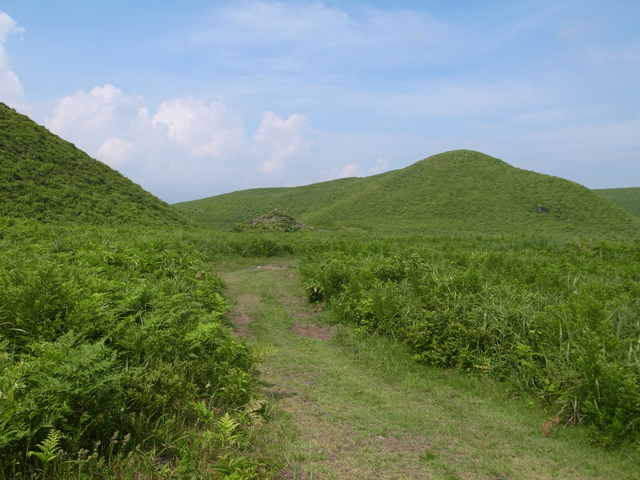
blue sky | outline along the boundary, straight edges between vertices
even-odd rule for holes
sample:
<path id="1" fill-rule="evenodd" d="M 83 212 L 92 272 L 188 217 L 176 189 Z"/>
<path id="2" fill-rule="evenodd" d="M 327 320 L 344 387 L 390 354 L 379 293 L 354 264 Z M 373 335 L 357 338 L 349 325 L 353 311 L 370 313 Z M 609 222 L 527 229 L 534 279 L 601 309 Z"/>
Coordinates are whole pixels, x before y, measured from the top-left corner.
<path id="1" fill-rule="evenodd" d="M 592 188 L 640 187 L 640 1 L 335 1 L 315 2 L 227 1 L 75 1 L 3 0 L 0 10 L 0 99 L 117 170 L 170 203 L 254 187 L 293 186 L 348 176 L 363 176 L 404 167 L 433 154 L 460 148 L 479 150 L 521 168 L 570 179 Z"/>

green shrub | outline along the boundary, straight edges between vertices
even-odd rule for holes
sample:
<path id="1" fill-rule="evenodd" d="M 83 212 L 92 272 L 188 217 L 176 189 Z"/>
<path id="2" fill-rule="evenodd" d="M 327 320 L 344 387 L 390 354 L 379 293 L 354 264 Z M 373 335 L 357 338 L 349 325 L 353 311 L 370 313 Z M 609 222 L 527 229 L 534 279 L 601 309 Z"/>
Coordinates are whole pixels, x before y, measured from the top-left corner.
<path id="1" fill-rule="evenodd" d="M 279 250 L 281 243 L 264 239 L 213 239 L 208 231 L 165 233 L 155 230 L 44 225 L 29 221 L 4 220 L 0 225 L 0 471 L 4 476 L 25 478 L 38 471 L 63 478 L 74 468 L 81 472 L 90 467 L 108 476 L 107 460 L 130 453 L 161 450 L 173 438 L 182 448 L 167 453 L 185 470 L 196 471 L 194 447 L 207 424 L 215 425 L 224 412 L 239 411 L 254 398 L 253 374 L 256 359 L 251 348 L 235 339 L 222 321 L 228 306 L 222 295 L 223 282 L 210 269 L 220 254 L 259 246 L 264 251 Z M 212 417 L 206 422 L 192 413 L 189 406 L 196 401 L 204 404 Z M 225 445 L 210 453 L 215 457 L 233 454 L 233 446 Z M 55 439 L 56 452 L 47 451 Z"/>
<path id="2" fill-rule="evenodd" d="M 473 373 L 490 375 L 507 382 L 516 391 L 533 392 L 570 422 L 583 422 L 592 425 L 594 441 L 606 444 L 640 440 L 640 301 L 640 267 L 637 261 L 638 243 L 622 245 L 606 244 L 590 245 L 504 240 L 441 239 L 388 241 L 386 249 L 365 244 L 360 252 L 336 244 L 332 250 L 307 256 L 299 267 L 310 301 L 327 302 L 340 320 L 405 341 L 413 347 L 416 360 L 443 367 Z"/>

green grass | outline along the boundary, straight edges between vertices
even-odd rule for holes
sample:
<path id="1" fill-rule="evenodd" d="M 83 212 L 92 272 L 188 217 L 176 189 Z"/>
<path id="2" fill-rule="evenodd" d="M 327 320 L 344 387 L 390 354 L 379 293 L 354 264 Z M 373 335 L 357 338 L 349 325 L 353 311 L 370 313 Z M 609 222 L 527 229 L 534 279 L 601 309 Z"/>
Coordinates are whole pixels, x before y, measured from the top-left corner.
<path id="1" fill-rule="evenodd" d="M 586 244 L 543 241 L 494 239 L 453 239 L 432 238 L 364 242 L 353 241 L 335 245 L 334 249 L 306 257 L 299 268 L 310 300 L 326 303 L 342 322 L 403 341 L 412 347 L 416 360 L 435 366 L 485 374 L 505 382 L 515 391 L 535 394 L 545 408 L 552 408 L 561 418 L 591 425 L 593 441 L 605 444 L 629 442 L 640 446 L 640 381 L 638 362 L 640 333 L 638 244 Z"/>
<path id="2" fill-rule="evenodd" d="M 72 144 L 61 139 L 4 104 L 0 103 L 0 216 L 7 216 L 47 221 L 112 225 L 116 224 L 172 226 L 186 226 L 195 224 L 192 220 L 144 190 L 138 185 L 104 164 L 91 158 Z"/>
<path id="3" fill-rule="evenodd" d="M 254 231 L 267 232 L 291 232 L 300 231 L 307 228 L 306 226 L 285 212 L 275 209 L 275 210 L 265 213 L 254 219 L 252 219 L 237 225 L 232 230 L 236 232 L 250 232 Z"/>
<path id="4" fill-rule="evenodd" d="M 248 435 L 259 426 L 253 413 L 263 407 L 252 400 L 256 397 L 254 374 L 259 354 L 232 336 L 223 317 L 227 309 L 220 279 L 211 269 L 221 255 L 283 253 L 278 244 L 249 236 L 221 235 L 205 230 L 166 231 L 153 228 L 54 224 L 0 217 L 0 478 L 176 478 L 222 478 L 213 467 L 218 462 L 231 462 L 228 471 L 254 471 L 240 479 L 268 478 L 273 466 L 255 452 Z M 167 466 L 159 472 L 158 464 Z"/>
<path id="5" fill-rule="evenodd" d="M 636 187 L 632 188 L 623 188 L 603 189 L 593 190 L 596 192 L 607 198 L 620 207 L 639 218 L 640 216 L 640 187 Z"/>
<path id="6" fill-rule="evenodd" d="M 287 478 L 638 478 L 630 463 L 639 461 L 638 297 L 640 281 L 638 247 L 640 220 L 597 193 L 565 180 L 516 169 L 499 160 L 471 151 L 446 152 L 400 170 L 361 179 L 343 179 L 304 187 L 250 190 L 170 207 L 113 170 L 0 103 L 0 475 L 4 478 L 272 478 L 282 466 Z M 210 225 L 227 229 L 277 208 L 287 211 L 290 228 L 299 220 L 317 230 L 291 233 L 225 233 L 200 227 L 177 208 Z M 231 336 L 224 314 L 229 309 L 215 265 L 228 281 L 228 294 L 252 317 L 250 345 Z M 304 254 L 301 270 L 307 295 L 330 315 L 305 302 L 294 256 L 279 260 L 287 270 L 249 269 L 249 258 Z M 302 338 L 289 331 L 327 333 L 320 326 L 330 319 L 344 322 L 333 342 Z M 543 438 L 539 428 L 557 414 L 562 426 L 552 428 L 554 438 Z M 257 376 L 256 364 L 269 351 L 272 355 Z M 255 399 L 258 379 L 267 405 Z M 635 191 L 621 205 L 629 210 Z"/>
<path id="7" fill-rule="evenodd" d="M 477 152 L 460 150 L 436 155 L 403 169 L 364 178 L 349 178 L 299 187 L 246 190 L 190 202 L 179 203 L 174 206 L 201 222 L 217 228 L 228 229 L 239 223 L 255 217 L 269 209 L 280 208 L 310 226 L 344 232 L 350 229 L 380 235 L 428 234 L 433 235 L 506 235 L 535 234 L 566 238 L 637 238 L 640 233 L 640 220 L 601 196 L 574 182 L 515 168 L 502 161 Z M 545 213 L 538 213 L 539 205 Z"/>
<path id="8" fill-rule="evenodd" d="M 308 304 L 298 279 L 295 258 L 231 261 L 219 267 L 219 272 L 226 281 L 230 297 L 244 313 L 252 317 L 249 342 L 276 349 L 260 369 L 264 395 L 269 399 L 268 414 L 270 421 L 263 429 L 259 449 L 281 460 L 285 468 L 285 478 L 365 478 L 388 479 L 425 478 L 444 479 L 481 478 L 540 479 L 559 478 L 638 478 L 635 462 L 640 460 L 637 450 L 613 448 L 606 450 L 589 445 L 589 432 L 582 428 L 560 426 L 549 439 L 542 436 L 541 425 L 552 419 L 554 412 L 537 409 L 534 398 L 515 398 L 507 393 L 505 385 L 483 376 L 473 376 L 416 364 L 411 351 L 403 344 L 381 336 L 372 336 L 343 325 L 334 340 L 328 342 L 299 336 L 291 332 L 292 325 L 327 325 L 334 318 L 329 314 L 318 313 L 315 304 Z M 256 269 L 250 266 L 273 264 L 290 268 L 278 270 Z"/>

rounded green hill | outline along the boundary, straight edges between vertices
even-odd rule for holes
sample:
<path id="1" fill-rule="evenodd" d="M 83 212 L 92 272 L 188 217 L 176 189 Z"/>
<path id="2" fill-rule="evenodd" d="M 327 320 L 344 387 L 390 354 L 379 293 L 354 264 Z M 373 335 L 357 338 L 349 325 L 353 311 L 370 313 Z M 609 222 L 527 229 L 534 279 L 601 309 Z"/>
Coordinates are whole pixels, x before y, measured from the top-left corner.
<path id="1" fill-rule="evenodd" d="M 93 159 L 70 143 L 61 139 L 26 117 L 0 102 L 0 215 L 34 219 L 42 221 L 64 221 L 97 224 L 173 225 L 191 225 L 193 221 L 180 212 L 144 190 L 138 185 L 101 162 Z"/>
<path id="2" fill-rule="evenodd" d="M 598 238 L 638 237 L 640 233 L 640 220 L 602 196 L 575 182 L 516 168 L 503 161 L 475 151 L 457 150 L 436 155 L 420 161 L 406 168 L 364 178 L 350 178 L 291 188 L 253 189 L 177 204 L 176 208 L 202 222 L 218 228 L 228 229 L 269 209 L 279 208 L 285 210 L 304 223 L 327 229 L 339 229 L 342 225 L 380 234 L 419 234 L 476 235 L 542 234 L 552 236 Z"/>

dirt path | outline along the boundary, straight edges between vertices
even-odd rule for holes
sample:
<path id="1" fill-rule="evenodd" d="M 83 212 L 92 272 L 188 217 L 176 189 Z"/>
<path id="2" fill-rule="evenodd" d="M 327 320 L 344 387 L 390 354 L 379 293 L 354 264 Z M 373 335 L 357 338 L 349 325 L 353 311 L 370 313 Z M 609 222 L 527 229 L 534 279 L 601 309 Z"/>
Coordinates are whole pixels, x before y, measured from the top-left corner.
<path id="1" fill-rule="evenodd" d="M 295 262 L 289 260 L 277 264 L 255 265 L 223 274 L 231 295 L 235 300 L 235 306 L 229 318 L 235 323 L 237 335 L 248 337 L 249 341 L 265 342 L 276 347 L 279 352 L 261 368 L 263 395 L 276 404 L 292 421 L 293 438 L 289 439 L 287 458 L 288 466 L 280 475 L 281 479 L 305 478 L 352 479 L 382 479 L 439 478 L 426 475 L 432 470 L 418 460 L 428 444 L 424 438 L 414 435 L 393 436 L 384 425 L 358 425 L 347 411 L 358 410 L 354 396 L 375 396 L 377 379 L 360 367 L 344 363 L 344 353 L 327 343 L 336 334 L 336 327 L 325 324 L 322 311 L 315 305 L 309 304 L 300 285 Z M 344 395 L 337 398 L 330 398 L 336 389 Z"/>
<path id="2" fill-rule="evenodd" d="M 503 398 L 502 392 L 481 379 L 475 380 L 414 365 L 406 351 L 382 339 L 360 343 L 355 336 L 326 323 L 324 311 L 307 301 L 299 279 L 295 259 L 239 261 L 219 268 L 228 288 L 228 297 L 236 303 L 229 317 L 235 324 L 237 333 L 253 343 L 267 345 L 276 351 L 260 368 L 262 395 L 269 400 L 272 418 L 265 433 L 264 449 L 281 458 L 286 465 L 279 479 L 465 479 L 632 478 L 624 468 L 611 467 L 611 460 L 601 451 L 580 446 L 584 439 L 571 432 L 558 432 L 558 438 L 542 438 L 539 425 L 547 419 L 544 413 L 525 408 L 522 403 Z"/>

